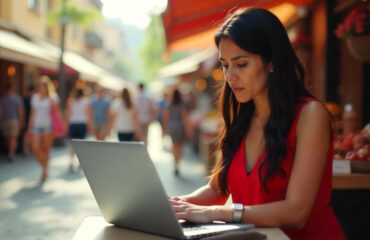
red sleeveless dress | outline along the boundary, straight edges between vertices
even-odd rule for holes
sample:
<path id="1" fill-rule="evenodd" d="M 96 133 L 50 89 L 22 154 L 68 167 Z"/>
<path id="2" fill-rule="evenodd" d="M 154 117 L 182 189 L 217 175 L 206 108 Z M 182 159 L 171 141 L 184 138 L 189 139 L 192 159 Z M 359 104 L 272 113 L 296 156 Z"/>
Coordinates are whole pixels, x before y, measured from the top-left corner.
<path id="1" fill-rule="evenodd" d="M 287 175 L 283 179 L 278 173 L 269 178 L 266 185 L 269 191 L 269 194 L 262 187 L 258 173 L 260 165 L 267 153 L 263 152 L 252 170 L 248 173 L 245 163 L 245 140 L 243 139 L 238 149 L 233 158 L 228 171 L 228 175 L 227 179 L 233 202 L 249 206 L 263 204 L 283 200 L 285 199 L 288 184 L 294 160 L 294 155 L 296 144 L 296 127 L 299 117 L 300 111 L 307 102 L 318 100 L 310 98 L 302 98 L 296 109 L 295 120 L 288 134 L 287 140 L 288 148 L 287 154 L 281 165 Z M 338 221 L 329 204 L 332 188 L 332 171 L 333 149 L 333 142 L 331 142 L 321 183 L 315 202 L 305 226 L 301 230 L 291 229 L 282 229 L 291 239 L 308 240 L 324 240 L 332 239 L 338 240 L 345 239 L 345 236 Z M 262 170 L 262 177 L 265 173 L 265 166 Z"/>

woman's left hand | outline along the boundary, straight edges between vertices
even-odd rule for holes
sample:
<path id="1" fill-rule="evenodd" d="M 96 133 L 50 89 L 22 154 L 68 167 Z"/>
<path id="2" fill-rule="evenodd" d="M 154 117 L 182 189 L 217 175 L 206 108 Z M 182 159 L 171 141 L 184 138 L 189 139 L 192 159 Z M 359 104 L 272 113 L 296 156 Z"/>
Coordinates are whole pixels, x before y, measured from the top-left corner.
<path id="1" fill-rule="evenodd" d="M 172 198 L 170 199 L 169 199 L 178 219 L 182 219 L 195 223 L 212 223 L 212 221 L 217 220 L 216 217 L 217 207 L 215 206 L 203 206 L 191 204 L 184 201 L 178 198 Z"/>

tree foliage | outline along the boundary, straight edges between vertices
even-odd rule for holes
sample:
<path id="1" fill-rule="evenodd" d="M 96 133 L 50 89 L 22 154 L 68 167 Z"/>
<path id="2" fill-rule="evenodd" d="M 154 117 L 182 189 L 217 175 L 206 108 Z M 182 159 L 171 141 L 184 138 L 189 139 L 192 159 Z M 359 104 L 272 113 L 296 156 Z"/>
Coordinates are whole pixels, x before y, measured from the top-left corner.
<path id="1" fill-rule="evenodd" d="M 70 23 L 76 23 L 82 26 L 88 30 L 91 26 L 92 22 L 95 21 L 102 20 L 103 18 L 100 12 L 95 8 L 91 6 L 82 6 L 76 3 L 72 0 L 60 0 L 61 3 L 59 7 L 51 11 L 48 16 L 47 23 L 50 26 L 59 23 L 69 24 Z"/>
<path id="2" fill-rule="evenodd" d="M 113 70 L 122 77 L 130 79 L 134 79 L 136 76 L 135 72 L 134 71 L 134 67 L 131 61 L 127 58 L 123 56 L 119 56 L 115 57 L 113 65 Z"/>
<path id="3" fill-rule="evenodd" d="M 162 57 L 166 47 L 165 44 L 165 40 L 163 27 L 161 19 L 159 15 L 151 14 L 151 21 L 145 32 L 145 39 L 143 44 L 139 51 L 140 57 L 141 55 L 143 65 L 145 80 L 147 83 L 154 79 L 158 71 L 164 64 Z"/>

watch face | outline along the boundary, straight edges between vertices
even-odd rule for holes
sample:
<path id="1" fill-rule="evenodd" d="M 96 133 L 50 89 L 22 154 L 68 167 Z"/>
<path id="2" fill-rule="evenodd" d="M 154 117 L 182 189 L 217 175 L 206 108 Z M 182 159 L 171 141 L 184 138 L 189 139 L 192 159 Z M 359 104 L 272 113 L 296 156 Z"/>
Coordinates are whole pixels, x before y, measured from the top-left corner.
<path id="1" fill-rule="evenodd" d="M 242 211 L 243 209 L 243 205 L 238 203 L 234 204 L 233 203 L 232 208 L 237 211 Z"/>

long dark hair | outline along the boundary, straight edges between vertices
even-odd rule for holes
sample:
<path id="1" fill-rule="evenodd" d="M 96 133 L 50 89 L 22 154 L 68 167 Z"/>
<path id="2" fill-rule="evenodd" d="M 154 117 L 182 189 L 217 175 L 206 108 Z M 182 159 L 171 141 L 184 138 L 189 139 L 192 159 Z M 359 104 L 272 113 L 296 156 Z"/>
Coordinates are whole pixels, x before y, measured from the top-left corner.
<path id="1" fill-rule="evenodd" d="M 76 91 L 76 97 L 75 95 L 76 100 L 77 100 L 83 97 L 84 96 L 84 92 L 82 88 L 77 88 Z"/>
<path id="2" fill-rule="evenodd" d="M 132 107 L 132 103 L 131 99 L 130 94 L 127 88 L 124 88 L 122 91 L 122 98 L 123 102 L 127 109 L 130 109 Z"/>
<path id="3" fill-rule="evenodd" d="M 171 103 L 173 105 L 180 105 L 182 102 L 180 91 L 177 89 L 175 89 L 173 93 L 173 97 Z"/>
<path id="4" fill-rule="evenodd" d="M 287 149 L 286 138 L 294 119 L 296 106 L 300 96 L 311 96 L 304 86 L 304 70 L 293 50 L 284 27 L 275 15 L 265 9 L 252 8 L 238 10 L 225 21 L 215 36 L 215 42 L 218 48 L 222 39 L 230 39 L 243 50 L 260 56 L 265 65 L 272 63 L 274 73 L 269 73 L 267 81 L 268 95 L 268 100 L 271 110 L 270 116 L 264 128 L 264 135 L 266 156 L 259 168 L 259 176 L 263 187 L 267 193 L 267 181 L 271 176 L 277 173 L 284 178 L 286 174 L 280 164 L 286 155 Z M 255 108 L 253 100 L 239 104 L 225 80 L 222 88 L 219 100 L 219 107 L 224 120 L 224 126 L 220 133 L 218 146 L 222 154 L 212 173 L 211 177 L 222 195 L 229 193 L 227 182 L 227 172 L 232 159 L 242 140 L 248 131 Z M 266 174 L 262 176 L 261 172 L 262 168 L 266 168 Z"/>

